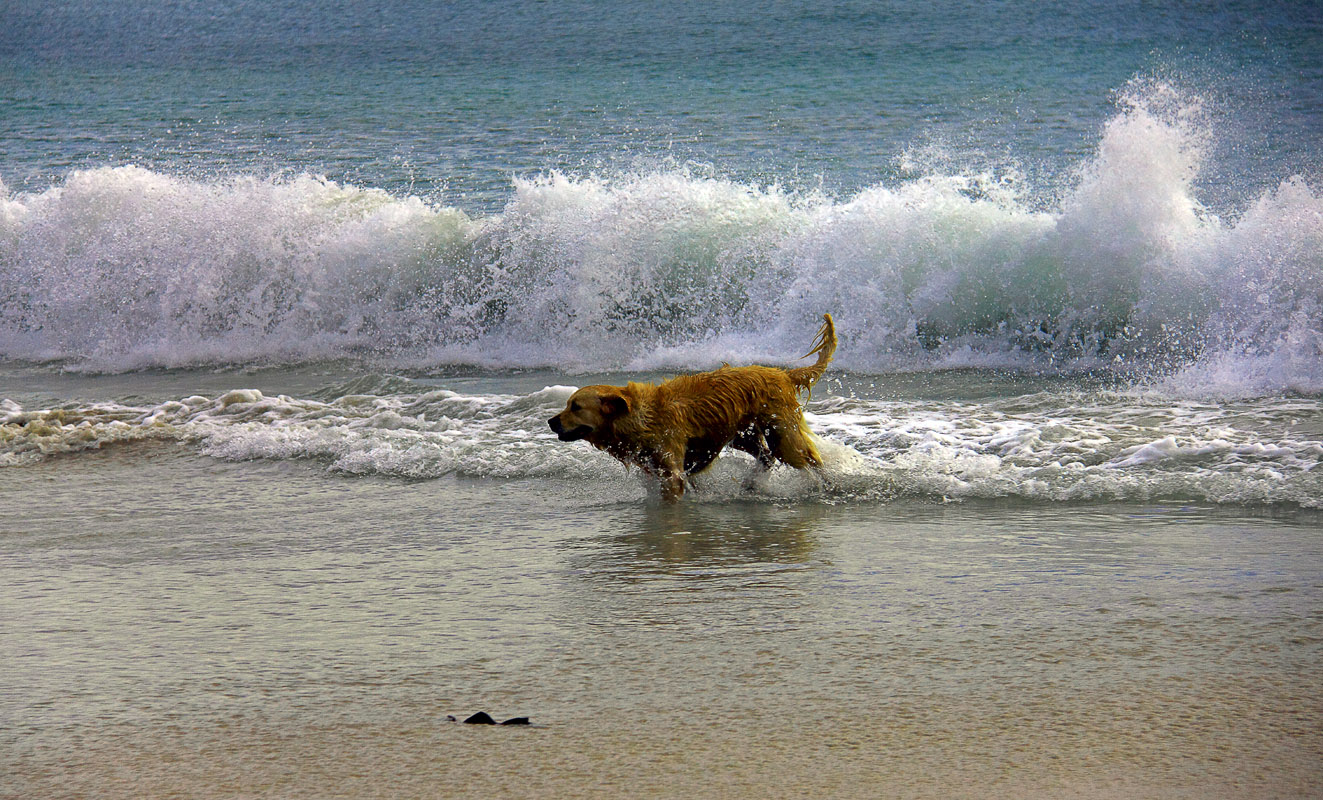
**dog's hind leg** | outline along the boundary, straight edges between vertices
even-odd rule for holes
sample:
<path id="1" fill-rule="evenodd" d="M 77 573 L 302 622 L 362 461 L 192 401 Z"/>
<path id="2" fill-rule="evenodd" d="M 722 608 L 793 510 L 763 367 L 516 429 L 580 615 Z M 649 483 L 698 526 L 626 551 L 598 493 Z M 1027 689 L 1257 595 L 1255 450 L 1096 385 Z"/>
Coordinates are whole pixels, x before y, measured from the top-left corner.
<path id="1" fill-rule="evenodd" d="M 787 464 L 802 470 L 812 475 L 820 490 L 829 491 L 833 490 L 833 481 L 825 469 L 823 460 L 814 442 L 814 434 L 801 422 L 797 430 L 782 438 L 781 445 L 777 451 L 777 458 Z"/>
<path id="2" fill-rule="evenodd" d="M 773 452 L 777 459 L 797 469 L 818 468 L 822 467 L 822 459 L 812 439 L 812 435 L 801 421 L 797 426 L 782 426 L 775 432 L 777 441 Z"/>

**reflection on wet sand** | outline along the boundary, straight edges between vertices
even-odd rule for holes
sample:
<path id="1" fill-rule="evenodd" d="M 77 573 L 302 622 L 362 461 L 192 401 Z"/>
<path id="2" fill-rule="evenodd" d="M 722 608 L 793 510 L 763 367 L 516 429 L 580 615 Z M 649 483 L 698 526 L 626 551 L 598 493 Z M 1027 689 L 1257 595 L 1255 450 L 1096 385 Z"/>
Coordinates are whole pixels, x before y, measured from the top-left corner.
<path id="1" fill-rule="evenodd" d="M 784 566 L 809 563 L 817 547 L 816 526 L 833 511 L 827 506 L 778 507 L 760 503 L 734 503 L 720 506 L 645 504 L 619 512 L 591 548 L 577 551 L 571 560 L 574 567 L 589 576 L 634 580 L 663 574 L 701 576 L 711 570 L 734 569 L 759 565 Z"/>

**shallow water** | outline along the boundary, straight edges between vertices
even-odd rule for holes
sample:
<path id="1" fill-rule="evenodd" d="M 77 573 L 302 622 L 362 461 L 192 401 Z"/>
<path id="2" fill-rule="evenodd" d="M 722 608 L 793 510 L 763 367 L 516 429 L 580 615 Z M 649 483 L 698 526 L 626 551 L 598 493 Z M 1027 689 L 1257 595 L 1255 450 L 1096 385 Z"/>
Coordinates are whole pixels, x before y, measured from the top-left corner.
<path id="1" fill-rule="evenodd" d="M 1216 406 L 1119 390 L 1100 381 L 972 371 L 903 376 L 839 375 L 819 388 L 808 418 L 824 439 L 825 483 L 782 468 L 743 491 L 752 462 L 728 455 L 677 508 L 662 506 L 637 478 L 585 444 L 555 442 L 544 423 L 582 376 L 537 373 L 358 377 L 343 364 L 260 370 L 81 375 L 11 364 L 0 524 L 6 675 L 4 772 L 13 796 L 306 795 L 477 796 L 522 789 L 551 795 L 892 796 L 1306 797 L 1323 787 L 1323 521 L 1316 507 L 1320 408 L 1307 397 Z M 447 720 L 478 711 L 533 718 L 531 729 L 477 729 Z"/>
<path id="2" fill-rule="evenodd" d="M 679 795 L 790 796 L 810 791 L 839 796 L 1308 796 L 1323 787 L 1323 544 L 1317 512 L 1158 504 L 1027 504 L 1019 501 L 808 503 L 585 503 L 557 480 L 344 478 L 302 461 L 218 462 L 175 443 L 146 441 L 8 470 L 0 517 L 6 675 L 3 771 L 10 796 L 312 795 L 469 796 L 519 790 L 560 796 Z M 446 720 L 483 709 L 498 717 L 531 716 L 531 729 L 476 729 Z"/>

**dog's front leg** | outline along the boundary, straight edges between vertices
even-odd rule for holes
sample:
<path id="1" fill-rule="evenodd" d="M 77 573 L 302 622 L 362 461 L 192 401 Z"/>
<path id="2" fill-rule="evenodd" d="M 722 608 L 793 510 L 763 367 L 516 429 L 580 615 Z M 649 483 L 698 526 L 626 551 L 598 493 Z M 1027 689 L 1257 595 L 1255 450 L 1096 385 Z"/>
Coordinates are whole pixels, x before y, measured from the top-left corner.
<path id="1" fill-rule="evenodd" d="M 662 500 L 668 503 L 678 502 L 683 496 L 685 489 L 685 473 L 683 467 L 683 451 L 677 454 L 668 452 L 660 454 L 656 459 L 656 473 L 659 479 Z"/>
<path id="2" fill-rule="evenodd" d="M 681 499 L 684 493 L 685 482 L 683 477 L 678 473 L 663 475 L 661 486 L 661 495 L 663 500 L 668 503 L 676 503 Z"/>

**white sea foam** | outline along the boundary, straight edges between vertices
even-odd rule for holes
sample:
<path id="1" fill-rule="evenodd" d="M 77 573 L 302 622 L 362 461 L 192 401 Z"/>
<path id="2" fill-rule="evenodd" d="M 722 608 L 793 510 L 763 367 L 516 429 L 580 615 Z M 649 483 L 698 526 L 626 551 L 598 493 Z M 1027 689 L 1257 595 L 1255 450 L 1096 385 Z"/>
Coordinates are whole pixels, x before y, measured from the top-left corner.
<path id="1" fill-rule="evenodd" d="M 455 209 L 316 178 L 187 180 L 131 166 L 72 172 L 56 188 L 0 197 L 0 357 L 64 361 L 71 366 L 116 371 L 152 366 L 283 362 L 356 356 L 393 364 L 471 363 L 491 367 L 551 366 L 573 370 L 706 367 L 724 360 L 783 360 L 802 351 L 824 310 L 835 314 L 841 333 L 840 366 L 865 371 L 954 366 L 1115 368 L 1173 395 L 1196 397 L 1323 392 L 1323 202 L 1305 179 L 1291 178 L 1230 220 L 1205 212 L 1191 187 L 1207 155 L 1197 101 L 1160 84 L 1131 89 L 1070 192 L 1049 210 L 1024 198 L 1030 191 L 1011 175 L 931 173 L 896 185 L 876 185 L 848 198 L 795 194 L 672 170 L 610 176 L 549 175 L 517 180 L 503 212 L 477 219 Z"/>
<path id="2" fill-rule="evenodd" d="M 949 401 L 886 401 L 837 396 L 815 402 L 805 418 L 819 436 L 826 467 L 818 474 L 779 467 L 766 475 L 744 454 L 729 453 L 696 481 L 696 499 L 721 501 L 736 497 L 830 501 L 884 499 L 903 495 L 957 499 L 1010 497 L 1052 502 L 1105 499 L 1206 501 L 1239 504 L 1291 504 L 1323 508 L 1323 442 L 1314 430 L 1323 408 L 1314 398 L 1231 406 L 1172 400 L 1159 395 L 1054 393 L 979 404 Z M 636 500 L 644 486 L 637 474 L 586 444 L 558 442 L 545 421 L 563 405 L 573 387 L 554 386 L 524 395 L 465 394 L 414 386 L 410 393 L 350 394 L 324 401 L 235 389 L 210 398 L 195 396 L 149 406 L 98 403 L 29 411 L 10 400 L 0 401 L 0 466 L 20 467 L 56 455 L 150 439 L 183 442 L 209 456 L 231 460 L 310 459 L 337 473 L 422 478 L 456 475 L 493 479 L 549 479 L 567 491 Z"/>

